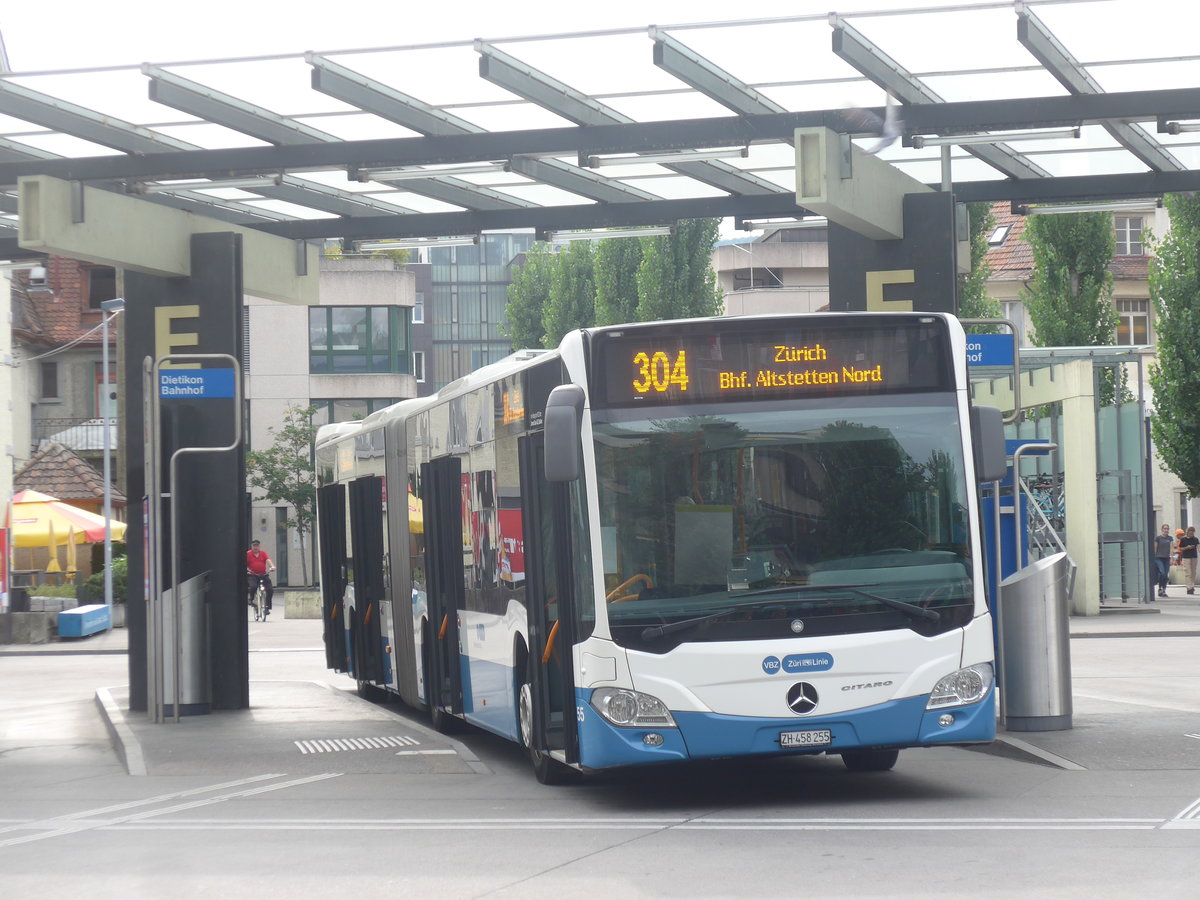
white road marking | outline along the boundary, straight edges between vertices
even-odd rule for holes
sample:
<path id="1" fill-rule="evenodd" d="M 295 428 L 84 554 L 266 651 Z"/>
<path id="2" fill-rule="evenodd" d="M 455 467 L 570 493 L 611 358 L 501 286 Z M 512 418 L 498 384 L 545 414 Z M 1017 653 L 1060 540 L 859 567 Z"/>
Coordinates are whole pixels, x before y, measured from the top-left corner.
<path id="1" fill-rule="evenodd" d="M 1119 818 L 907 819 L 795 819 L 773 820 L 711 819 L 501 819 L 431 819 L 317 819 L 275 820 L 213 819 L 156 822 L 153 827 L 174 830 L 378 831 L 514 831 L 552 831 L 556 830 L 649 832 L 678 830 L 701 831 L 931 831 L 950 830 L 983 831 L 1063 831 L 1128 830 L 1151 831 L 1165 826 L 1162 819 Z M 110 826 L 117 830 L 139 830 L 146 827 L 137 822 L 121 822 Z"/>
<path id="2" fill-rule="evenodd" d="M 1198 799 L 1178 813 L 1162 826 L 1167 829 L 1200 829 L 1200 799 Z"/>
<path id="3" fill-rule="evenodd" d="M 397 756 L 424 755 L 453 755 L 457 756 L 457 752 L 452 749 L 432 749 L 430 750 L 404 750 L 395 752 Z"/>
<path id="4" fill-rule="evenodd" d="M 278 775 L 257 776 L 221 785 L 216 785 L 117 806 L 58 818 L 44 823 L 33 822 L 25 826 L 10 826 L 6 831 L 40 829 L 39 833 L 10 838 L 0 842 L 0 849 L 13 846 L 84 831 L 110 828 L 236 799 L 288 788 L 337 777 L 343 773 L 325 773 L 323 774 L 236 791 L 230 791 L 214 796 L 111 818 L 97 818 L 98 814 L 114 809 L 126 808 L 218 790 L 224 787 L 252 783 L 282 776 Z"/>
<path id="5" fill-rule="evenodd" d="M 410 736 L 396 735 L 393 736 L 335 739 L 296 740 L 292 743 L 304 754 L 379 749 L 398 746 L 418 746 L 420 741 Z"/>
<path id="6" fill-rule="evenodd" d="M 169 793 L 152 797 L 79 812 L 44 820 L 29 821 L 14 825 L 0 828 L 0 833 L 35 828 L 53 829 L 64 823 L 86 818 L 93 818 L 124 810 L 166 802 L 200 794 L 223 790 L 270 779 L 282 777 L 281 774 L 274 773 L 250 777 L 203 787 Z"/>

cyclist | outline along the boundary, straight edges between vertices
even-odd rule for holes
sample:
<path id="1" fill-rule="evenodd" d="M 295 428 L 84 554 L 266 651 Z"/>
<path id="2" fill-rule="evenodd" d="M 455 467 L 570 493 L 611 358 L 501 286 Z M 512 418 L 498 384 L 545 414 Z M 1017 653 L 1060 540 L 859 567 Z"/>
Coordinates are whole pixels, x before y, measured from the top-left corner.
<path id="1" fill-rule="evenodd" d="M 270 612 L 272 605 L 273 588 L 270 573 L 275 571 L 275 567 L 268 554 L 260 548 L 260 541 L 256 539 L 252 541 L 251 549 L 246 553 L 246 565 L 248 576 L 249 595 L 248 600 L 249 604 L 253 605 L 255 592 L 260 584 L 265 588 L 265 605 L 264 618 Z"/>

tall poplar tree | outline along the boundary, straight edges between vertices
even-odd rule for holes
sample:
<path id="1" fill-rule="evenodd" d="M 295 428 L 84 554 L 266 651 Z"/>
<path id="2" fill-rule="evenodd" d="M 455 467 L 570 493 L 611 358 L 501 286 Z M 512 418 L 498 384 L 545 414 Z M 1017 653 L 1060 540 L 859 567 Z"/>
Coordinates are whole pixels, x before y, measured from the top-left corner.
<path id="1" fill-rule="evenodd" d="M 995 226 L 996 221 L 988 202 L 968 203 L 970 251 L 971 268 L 969 273 L 959 276 L 959 317 L 964 318 L 1000 318 L 1003 314 L 1001 303 L 987 296 L 986 286 L 992 270 L 985 257 L 989 247 L 988 239 Z M 987 327 L 978 327 L 971 330 L 977 333 L 994 333 L 998 329 Z"/>
<path id="2" fill-rule="evenodd" d="M 1156 313 L 1157 365 L 1150 373 L 1155 409 L 1151 416 L 1151 434 L 1162 463 L 1182 481 L 1191 496 L 1200 495 L 1200 197 L 1174 194 L 1165 196 L 1165 204 L 1170 214 L 1171 226 L 1149 262 L 1149 286 Z"/>
<path id="3" fill-rule="evenodd" d="M 636 312 L 638 321 L 711 316 L 719 314 L 721 308 L 720 297 L 711 263 L 711 254 L 718 236 L 718 220 L 712 219 L 681 220 L 672 235 L 643 238 L 643 255 L 638 271 L 638 306 Z"/>
<path id="4" fill-rule="evenodd" d="M 596 297 L 595 321 L 597 325 L 612 325 L 636 321 L 638 301 L 638 272 L 643 256 L 642 238 L 605 239 L 597 243 L 594 258 Z"/>
<path id="5" fill-rule="evenodd" d="M 1034 341 L 1037 346 L 1106 346 L 1114 342 L 1117 317 L 1112 301 L 1112 277 L 1110 266 L 1115 248 L 1111 213 L 1095 213 L 1031 216 L 1024 234 L 1033 251 L 1034 273 L 1029 288 L 1021 295 L 1035 331 Z"/>
<path id="6" fill-rule="evenodd" d="M 511 338 L 514 349 L 539 348 L 544 346 L 545 327 L 543 322 L 545 310 L 550 298 L 552 277 L 557 261 L 553 252 L 546 243 L 534 243 L 526 255 L 524 264 L 514 273 L 514 278 L 507 290 L 508 301 L 505 308 L 505 333 Z"/>
<path id="7" fill-rule="evenodd" d="M 550 297 L 543 314 L 544 347 L 556 347 L 565 334 L 574 329 L 590 327 L 595 323 L 596 295 L 593 265 L 593 241 L 573 241 L 557 254 L 556 264 L 552 270 Z"/>

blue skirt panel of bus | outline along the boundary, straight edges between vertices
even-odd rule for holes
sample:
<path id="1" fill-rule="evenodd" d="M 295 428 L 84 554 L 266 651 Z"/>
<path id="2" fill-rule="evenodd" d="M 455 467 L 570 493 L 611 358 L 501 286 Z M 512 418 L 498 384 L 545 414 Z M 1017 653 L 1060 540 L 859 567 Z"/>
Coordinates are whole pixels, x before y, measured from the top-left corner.
<path id="1" fill-rule="evenodd" d="M 617 728 L 601 718 L 588 701 L 591 691 L 579 691 L 581 764 L 593 769 L 679 760 L 788 753 L 834 751 L 876 746 L 914 747 L 989 742 L 995 738 L 995 691 L 975 705 L 926 711 L 927 696 L 913 697 L 825 717 L 764 718 L 672 711 L 678 728 Z M 783 750 L 779 743 L 781 731 L 830 730 L 832 742 L 809 751 Z M 643 739 L 651 733 L 663 736 L 661 746 L 648 746 Z M 947 712 L 955 717 L 953 725 L 941 726 L 937 720 Z"/>
<path id="2" fill-rule="evenodd" d="M 519 740 L 515 699 L 514 667 L 462 655 L 459 657 L 463 702 L 463 716 L 468 722 L 513 741 Z"/>

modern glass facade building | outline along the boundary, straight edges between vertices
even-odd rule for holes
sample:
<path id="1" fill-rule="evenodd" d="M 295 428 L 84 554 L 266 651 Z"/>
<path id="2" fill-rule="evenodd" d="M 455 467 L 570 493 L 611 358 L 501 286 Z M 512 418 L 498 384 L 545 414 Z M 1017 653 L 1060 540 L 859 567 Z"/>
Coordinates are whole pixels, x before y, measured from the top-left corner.
<path id="1" fill-rule="evenodd" d="M 424 382 L 421 393 L 430 393 L 480 367 L 504 358 L 514 349 L 502 326 L 507 298 L 507 288 L 512 280 L 511 264 L 514 258 L 530 249 L 536 237 L 531 233 L 484 234 L 478 245 L 428 248 L 432 286 L 424 299 L 423 321 L 431 333 L 429 355 L 424 361 Z"/>

